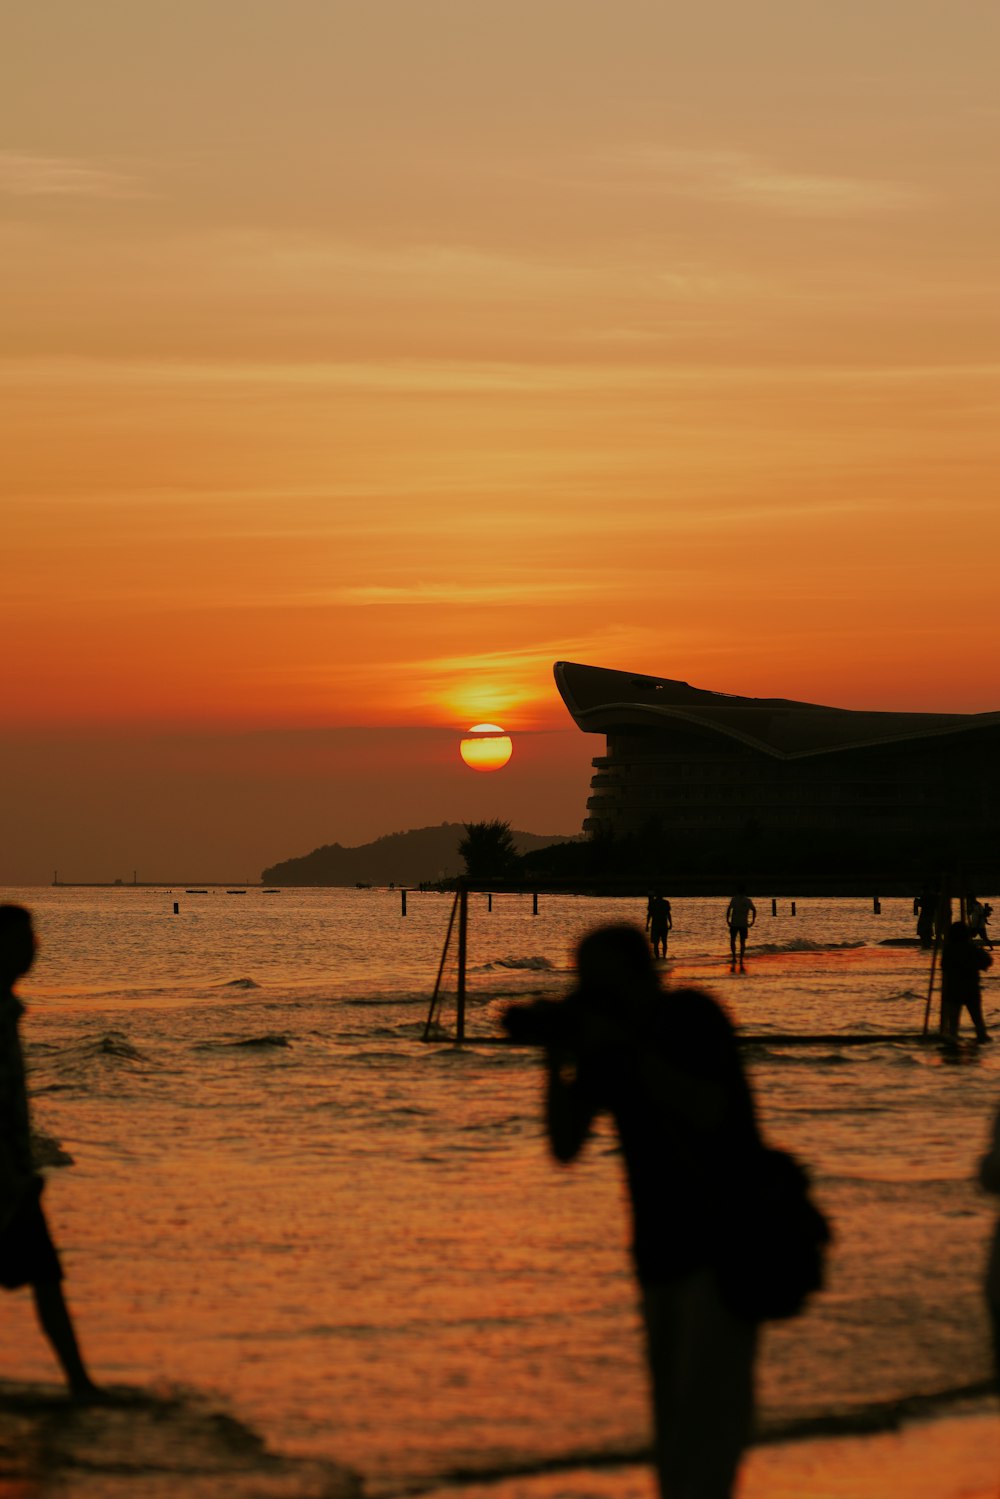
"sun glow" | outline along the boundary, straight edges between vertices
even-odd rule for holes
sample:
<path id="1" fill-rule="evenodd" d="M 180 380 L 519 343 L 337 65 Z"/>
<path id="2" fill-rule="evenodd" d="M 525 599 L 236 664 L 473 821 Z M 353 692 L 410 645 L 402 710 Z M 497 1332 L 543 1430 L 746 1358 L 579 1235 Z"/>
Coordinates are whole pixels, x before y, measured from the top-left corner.
<path id="1" fill-rule="evenodd" d="M 477 771 L 494 771 L 503 768 L 510 760 L 513 748 L 511 738 L 497 724 L 481 723 L 472 726 L 460 744 L 460 754 L 466 765 Z"/>

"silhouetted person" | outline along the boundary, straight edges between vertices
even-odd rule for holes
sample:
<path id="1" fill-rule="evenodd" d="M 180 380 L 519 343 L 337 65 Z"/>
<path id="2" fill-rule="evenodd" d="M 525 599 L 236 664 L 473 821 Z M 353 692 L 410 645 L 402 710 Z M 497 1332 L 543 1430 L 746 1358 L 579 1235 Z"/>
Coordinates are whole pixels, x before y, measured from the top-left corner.
<path id="1" fill-rule="evenodd" d="M 996 1383 L 1000 1392 L 1000 1219 L 998 1219 L 994 1234 L 986 1273 L 985 1290 L 991 1325 Z M 1000 1196 L 1000 1111 L 998 1111 L 994 1123 L 990 1149 L 981 1159 L 979 1167 L 979 1184 L 989 1192 Z"/>
<path id="2" fill-rule="evenodd" d="M 950 926 L 941 954 L 942 989 L 941 1008 L 941 1034 L 950 1039 L 957 1039 L 962 1008 L 967 1009 L 974 1026 L 977 1041 L 983 1043 L 991 1040 L 984 1023 L 981 1000 L 980 973 L 992 965 L 992 958 L 981 946 L 973 944 L 969 928 L 962 922 L 955 922 Z"/>
<path id="3" fill-rule="evenodd" d="M 987 930 L 987 925 L 989 918 L 992 914 L 992 907 L 979 901 L 974 895 L 970 893 L 966 900 L 966 916 L 971 938 L 980 942 L 983 946 L 988 947 L 992 950 L 993 944 L 989 937 Z"/>
<path id="4" fill-rule="evenodd" d="M 946 887 L 939 892 L 935 906 L 933 922 L 933 934 L 936 942 L 943 943 L 946 939 L 952 923 L 952 901 Z"/>
<path id="5" fill-rule="evenodd" d="M 705 993 L 690 989 L 664 991 L 659 985 L 648 945 L 638 928 L 612 925 L 589 934 L 578 948 L 579 991 L 567 1003 L 576 1019 L 547 1040 L 547 1126 L 554 1154 L 564 1163 L 576 1158 L 599 1112 L 610 1113 L 617 1129 L 632 1202 L 635 1264 L 641 1292 L 652 1386 L 658 1470 L 662 1499 L 729 1499 L 752 1419 L 755 1324 L 732 1311 L 722 1296 L 715 1264 L 731 1234 L 726 1213 L 760 1143 L 751 1098 L 730 1024 L 717 1004 Z"/>
<path id="6" fill-rule="evenodd" d="M 934 942 L 935 912 L 937 901 L 937 894 L 927 887 L 914 899 L 914 913 L 917 917 L 916 934 L 922 948 L 930 949 Z"/>
<path id="7" fill-rule="evenodd" d="M 672 914 L 670 902 L 659 892 L 655 892 L 649 899 L 647 907 L 646 924 L 653 950 L 654 956 L 666 958 L 668 934 L 672 927 Z"/>
<path id="8" fill-rule="evenodd" d="M 18 1025 L 24 1007 L 13 992 L 14 983 L 32 967 L 36 948 L 30 913 L 18 905 L 0 905 L 0 1284 L 10 1289 L 31 1285 L 39 1321 L 64 1372 L 72 1395 L 84 1400 L 99 1395 L 84 1366 L 61 1285 L 63 1274 L 58 1255 L 50 1237 L 40 1199 L 44 1182 L 33 1165 L 24 1066 Z"/>
<path id="9" fill-rule="evenodd" d="M 736 943 L 739 938 L 739 958 L 742 965 L 749 928 L 756 922 L 756 909 L 752 900 L 746 893 L 744 887 L 740 886 L 730 902 L 726 914 L 726 921 L 729 928 L 732 962 L 736 963 Z"/>

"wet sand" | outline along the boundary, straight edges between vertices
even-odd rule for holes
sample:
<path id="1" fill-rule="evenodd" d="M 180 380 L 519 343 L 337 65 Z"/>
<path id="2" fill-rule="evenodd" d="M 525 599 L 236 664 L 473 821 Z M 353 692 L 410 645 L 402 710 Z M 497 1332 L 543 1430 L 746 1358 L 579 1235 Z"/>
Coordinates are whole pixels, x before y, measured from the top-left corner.
<path id="1" fill-rule="evenodd" d="M 174 1499 L 181 1493 L 185 1499 L 357 1499 L 366 1492 L 401 1499 L 406 1490 L 366 1489 L 363 1477 L 333 1463 L 276 1454 L 241 1421 L 191 1391 L 157 1393 L 131 1388 L 112 1391 L 112 1404 L 74 1407 L 57 1388 L 4 1383 L 0 1388 L 0 1499 Z M 1000 1411 L 981 1400 L 956 1413 L 873 1435 L 822 1437 L 757 1445 L 746 1456 L 738 1499 L 970 1499 L 1000 1499 Z M 421 1491 L 426 1499 L 656 1499 L 654 1476 L 648 1464 L 570 1467 L 467 1483 L 459 1481 Z"/>
<path id="2" fill-rule="evenodd" d="M 750 1451 L 743 1467 L 737 1499 L 1000 1499 L 1000 1412 L 980 1407 L 974 1411 L 905 1426 L 897 1431 L 850 1437 L 816 1438 L 757 1446 Z M 472 1484 L 436 1490 L 433 1499 L 658 1499 L 651 1468 L 637 1465 L 617 1468 L 584 1468 L 483 1484 Z"/>
<path id="3" fill-rule="evenodd" d="M 57 1387 L 0 1382 L 0 1499 L 351 1499 L 361 1494 L 360 1480 L 349 1470 L 327 1461 L 282 1456 L 272 1451 L 250 1427 L 193 1391 L 157 1392 L 130 1387 L 106 1388 L 107 1403 L 77 1406 Z"/>

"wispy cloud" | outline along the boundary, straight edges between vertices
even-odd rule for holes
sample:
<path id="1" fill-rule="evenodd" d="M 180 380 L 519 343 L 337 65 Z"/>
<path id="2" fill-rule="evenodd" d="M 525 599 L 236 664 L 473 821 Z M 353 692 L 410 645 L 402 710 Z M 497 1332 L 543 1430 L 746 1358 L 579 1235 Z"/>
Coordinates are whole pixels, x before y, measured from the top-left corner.
<path id="1" fill-rule="evenodd" d="M 353 701 L 358 694 L 392 703 L 394 711 L 418 714 L 423 722 L 474 722 L 477 718 L 503 722 L 503 715 L 517 719 L 520 725 L 536 724 L 553 715 L 558 722 L 562 716 L 552 678 L 553 662 L 565 659 L 614 664 L 647 658 L 653 643 L 663 643 L 645 627 L 614 624 L 587 634 L 547 638 L 527 646 L 512 644 L 489 650 L 447 655 L 402 657 L 380 663 L 345 661 L 325 665 L 284 663 L 281 668 L 256 665 L 249 670 L 258 685 L 273 680 L 318 689 L 330 700 Z"/>
<path id="2" fill-rule="evenodd" d="M 326 595 L 326 602 L 363 606 L 416 605 L 514 605 L 580 598 L 590 598 L 600 593 L 612 591 L 613 584 L 590 577 L 574 580 L 537 578 L 528 583 L 520 580 L 489 585 L 444 583 L 395 586 L 391 585 L 374 585 L 346 587 Z"/>
<path id="3" fill-rule="evenodd" d="M 883 179 L 790 169 L 746 152 L 713 149 L 665 150 L 654 148 L 641 148 L 616 158 L 614 165 L 624 185 L 641 185 L 647 190 L 656 189 L 712 201 L 740 204 L 771 212 L 804 217 L 838 217 L 856 214 L 884 213 L 917 205 L 924 197 L 909 185 Z"/>
<path id="4" fill-rule="evenodd" d="M 76 159 L 0 150 L 0 195 L 19 197 L 64 197 L 106 199 L 120 199 L 140 196 L 140 187 L 135 179 L 91 162 Z"/>

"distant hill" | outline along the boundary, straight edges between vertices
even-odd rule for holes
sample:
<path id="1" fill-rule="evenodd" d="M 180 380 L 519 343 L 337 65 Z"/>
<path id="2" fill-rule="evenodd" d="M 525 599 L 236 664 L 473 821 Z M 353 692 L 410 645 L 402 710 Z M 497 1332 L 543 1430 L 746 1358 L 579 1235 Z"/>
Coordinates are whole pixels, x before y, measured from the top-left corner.
<path id="1" fill-rule="evenodd" d="M 457 850 L 465 831 L 462 823 L 445 823 L 436 826 L 389 834 L 367 844 L 347 848 L 337 843 L 320 847 L 305 855 L 285 860 L 263 870 L 260 878 L 263 884 L 297 886 L 350 886 L 360 883 L 382 885 L 392 883 L 409 886 L 463 873 L 464 864 Z M 567 841 L 566 835 L 539 835 L 526 832 L 511 831 L 519 854 Z"/>

